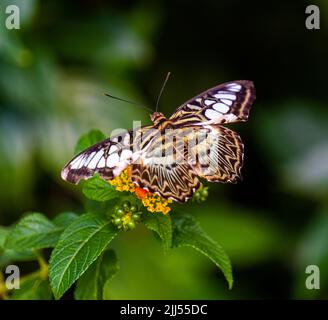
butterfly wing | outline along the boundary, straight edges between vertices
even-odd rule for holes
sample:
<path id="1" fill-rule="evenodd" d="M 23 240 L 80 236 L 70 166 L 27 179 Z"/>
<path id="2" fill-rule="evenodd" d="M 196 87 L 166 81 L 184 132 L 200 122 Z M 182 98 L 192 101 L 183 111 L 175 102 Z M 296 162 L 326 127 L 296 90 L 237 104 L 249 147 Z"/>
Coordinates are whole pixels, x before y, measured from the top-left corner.
<path id="1" fill-rule="evenodd" d="M 243 152 L 244 150 L 242 142 L 238 134 L 231 130 L 220 125 L 210 125 L 194 132 L 197 137 L 196 142 L 189 147 L 189 156 L 188 161 L 196 174 L 200 177 L 212 182 L 236 183 L 238 179 L 241 179 L 241 173 L 240 173 L 243 163 Z"/>
<path id="2" fill-rule="evenodd" d="M 91 177 L 96 173 L 99 173 L 101 178 L 108 180 L 117 176 L 133 161 L 138 157 L 139 153 L 134 151 L 132 147 L 134 138 L 132 131 L 128 131 L 98 143 L 90 147 L 76 156 L 62 169 L 61 176 L 66 181 L 76 184 L 82 179 L 87 179 Z"/>
<path id="3" fill-rule="evenodd" d="M 158 131 L 158 135 L 153 137 L 150 147 L 142 155 L 137 162 L 132 164 L 132 180 L 140 187 L 145 188 L 149 191 L 157 194 L 166 199 L 170 198 L 176 201 L 183 202 L 189 199 L 200 186 L 199 177 L 212 182 L 228 182 L 235 183 L 241 176 L 240 171 L 243 164 L 243 145 L 239 136 L 237 133 L 220 125 L 208 125 L 204 127 L 195 125 L 172 130 L 167 130 L 164 134 Z"/>
<path id="4" fill-rule="evenodd" d="M 255 89 L 253 84 L 251 81 L 243 80 L 238 80 L 221 84 L 206 91 L 188 101 L 179 107 L 169 120 L 177 121 L 181 126 L 185 126 L 197 124 L 199 125 L 208 124 L 219 124 L 243 121 L 247 121 L 251 105 L 255 99 Z"/>
<path id="5" fill-rule="evenodd" d="M 172 199 L 176 201 L 183 202 L 187 201 L 199 187 L 200 183 L 193 169 L 187 161 L 187 155 L 183 139 L 173 139 L 177 132 L 174 130 L 163 135 L 159 130 L 157 135 L 153 137 L 151 144 L 147 150 L 132 166 L 132 181 L 140 187 L 144 188 L 153 193 L 155 193 L 166 199 Z"/>

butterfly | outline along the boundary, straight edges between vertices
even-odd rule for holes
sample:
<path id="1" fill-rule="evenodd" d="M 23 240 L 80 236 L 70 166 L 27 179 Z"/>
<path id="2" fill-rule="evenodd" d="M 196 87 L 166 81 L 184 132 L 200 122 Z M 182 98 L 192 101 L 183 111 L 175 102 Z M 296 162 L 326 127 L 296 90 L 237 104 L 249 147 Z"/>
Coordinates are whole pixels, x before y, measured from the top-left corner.
<path id="1" fill-rule="evenodd" d="M 218 85 L 202 93 L 183 104 L 167 119 L 161 112 L 155 112 L 150 115 L 153 124 L 149 126 L 143 126 L 109 138 L 90 147 L 73 158 L 62 170 L 61 175 L 64 180 L 76 184 L 82 179 L 87 179 L 98 173 L 104 180 L 110 180 L 118 176 L 126 167 L 131 167 L 131 179 L 135 185 L 166 199 L 172 199 L 179 202 L 186 202 L 201 185 L 200 178 L 213 182 L 236 183 L 241 177 L 241 170 L 243 163 L 244 147 L 239 135 L 230 129 L 223 126 L 224 124 L 248 120 L 250 108 L 255 99 L 255 89 L 252 81 L 238 80 Z"/>

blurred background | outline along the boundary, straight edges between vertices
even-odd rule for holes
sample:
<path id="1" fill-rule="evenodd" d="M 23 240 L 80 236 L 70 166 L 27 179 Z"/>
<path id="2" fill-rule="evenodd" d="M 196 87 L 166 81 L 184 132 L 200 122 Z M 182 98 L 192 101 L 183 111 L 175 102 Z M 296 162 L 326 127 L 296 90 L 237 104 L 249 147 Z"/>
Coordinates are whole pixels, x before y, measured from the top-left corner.
<path id="1" fill-rule="evenodd" d="M 328 88 L 327 84 L 328 56 L 328 2 L 284 0 L 266 1 L 209 0 L 197 1 L 125 1 L 85 0 L 58 1 L 42 0 L 1 0 L 0 53 L 0 225 L 9 226 L 27 211 L 43 212 L 51 217 L 62 211 L 84 212 L 81 192 L 60 179 L 60 170 L 73 154 L 75 143 L 80 135 L 96 127 L 108 134 L 115 128 L 131 128 L 133 120 L 141 120 L 143 124 L 150 124 L 148 111 L 104 97 L 106 92 L 153 107 L 167 71 L 172 73 L 160 103 L 160 110 L 168 116 L 183 102 L 206 89 L 226 81 L 241 79 L 254 80 L 258 95 L 248 122 L 228 126 L 240 134 L 245 145 L 244 181 L 236 185 L 209 184 L 211 192 L 208 202 L 199 205 L 187 204 L 181 208 L 197 216 L 204 230 L 222 245 L 232 260 L 235 280 L 233 289 L 229 291 L 222 275 L 210 261 L 191 249 L 175 249 L 164 257 L 160 244 L 142 227 L 125 234 L 114 243 L 122 269 L 110 284 L 109 299 L 183 299 L 328 298 Z M 308 30 L 305 26 L 305 9 L 310 3 L 320 6 L 321 30 Z M 10 4 L 18 4 L 21 13 L 20 30 L 5 29 L 5 7 Z M 313 264 L 320 266 L 320 290 L 305 289 L 306 266 Z"/>

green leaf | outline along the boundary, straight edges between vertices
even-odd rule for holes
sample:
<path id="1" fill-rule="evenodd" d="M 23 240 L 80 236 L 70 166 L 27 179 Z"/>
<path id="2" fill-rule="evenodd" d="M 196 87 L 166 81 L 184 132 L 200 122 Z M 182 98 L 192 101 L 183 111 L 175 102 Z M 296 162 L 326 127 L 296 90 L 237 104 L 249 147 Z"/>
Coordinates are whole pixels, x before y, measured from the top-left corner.
<path id="1" fill-rule="evenodd" d="M 68 224 L 70 224 L 77 216 L 76 214 L 69 212 L 60 213 L 51 223 L 46 217 L 39 213 L 35 213 L 24 217 L 13 227 L 8 228 L 0 227 L 0 268 L 7 265 L 12 261 L 29 261 L 37 259 L 33 250 L 50 247 L 54 247 L 58 240 L 60 235 Z"/>
<path id="2" fill-rule="evenodd" d="M 66 227 L 70 224 L 77 218 L 78 218 L 78 215 L 72 212 L 63 212 L 61 213 L 60 213 L 52 220 L 55 225 L 61 227 Z"/>
<path id="3" fill-rule="evenodd" d="M 0 251 L 0 270 L 5 267 L 13 261 L 32 261 L 36 259 L 36 255 L 34 251 L 29 249 L 18 251 L 10 249 L 6 249 L 1 253 Z"/>
<path id="4" fill-rule="evenodd" d="M 8 234 L 9 230 L 7 228 L 0 226 L 0 255 L 1 255 L 3 251 L 4 251 L 6 238 Z"/>
<path id="5" fill-rule="evenodd" d="M 108 245 L 117 234 L 118 230 L 112 225 L 110 221 L 95 214 L 85 214 L 76 219 L 72 224 L 68 226 L 62 234 L 56 246 L 51 255 L 49 267 L 49 276 L 52 289 L 56 299 L 59 299 L 71 286 L 90 266 L 99 256 L 105 250 Z"/>
<path id="6" fill-rule="evenodd" d="M 77 154 L 83 151 L 96 143 L 106 139 L 106 136 L 99 130 L 91 130 L 91 131 L 81 136 L 76 145 L 75 150 L 75 154 Z"/>
<path id="7" fill-rule="evenodd" d="M 174 247 L 189 246 L 201 252 L 210 259 L 220 268 L 229 284 L 229 288 L 231 289 L 233 284 L 233 280 L 231 264 L 229 258 L 221 246 L 219 245 L 206 234 L 201 228 L 197 222 L 194 217 L 186 214 L 174 215 L 173 224 L 173 237 L 172 241 Z"/>
<path id="8" fill-rule="evenodd" d="M 60 235 L 63 231 L 65 227 L 57 226 L 46 217 L 39 213 L 33 213 L 24 217 L 17 223 L 13 229 L 8 235 L 5 244 L 6 248 L 9 249 L 19 250 L 20 251 L 26 249 L 38 249 L 45 248 L 54 247 L 58 240 Z"/>
<path id="9" fill-rule="evenodd" d="M 168 250 L 172 245 L 172 223 L 171 218 L 169 214 L 164 215 L 164 214 L 157 213 L 159 214 L 149 213 L 144 213 L 144 218 L 143 222 L 147 228 L 153 231 L 159 236 L 162 241 L 164 252 L 166 253 Z"/>
<path id="10" fill-rule="evenodd" d="M 103 290 L 106 283 L 115 276 L 119 269 L 117 258 L 115 253 L 112 249 L 104 252 L 88 269 L 77 282 L 77 286 L 74 295 L 75 299 L 82 300 L 101 300 L 103 297 Z"/>
<path id="11" fill-rule="evenodd" d="M 3 266 L 4 267 L 11 263 L 9 262 L 16 261 L 32 261 L 36 259 L 37 258 L 35 253 L 36 252 L 30 249 L 20 250 L 5 249 L 0 256 L 0 270 Z"/>
<path id="12" fill-rule="evenodd" d="M 83 192 L 86 197 L 92 200 L 99 201 L 107 201 L 118 197 L 119 196 L 114 187 L 110 184 L 96 175 L 97 176 L 95 176 L 88 180 L 84 181 L 83 186 Z"/>
<path id="13" fill-rule="evenodd" d="M 33 274 L 28 276 L 21 281 L 19 290 L 14 288 L 10 296 L 11 301 L 12 300 L 52 300 L 52 294 L 50 286 L 48 280 L 42 279 L 37 275 Z"/>

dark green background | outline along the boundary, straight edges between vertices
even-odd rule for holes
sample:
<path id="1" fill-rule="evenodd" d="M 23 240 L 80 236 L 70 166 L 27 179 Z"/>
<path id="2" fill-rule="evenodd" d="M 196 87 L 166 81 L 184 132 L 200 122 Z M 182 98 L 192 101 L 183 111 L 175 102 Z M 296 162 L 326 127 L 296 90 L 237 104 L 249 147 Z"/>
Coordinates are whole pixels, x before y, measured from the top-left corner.
<path id="1" fill-rule="evenodd" d="M 236 185 L 211 185 L 209 201 L 201 205 L 187 204 L 179 208 L 196 215 L 204 229 L 225 248 L 231 258 L 235 277 L 234 289 L 229 291 L 222 275 L 212 263 L 190 249 L 176 249 L 164 257 L 159 243 L 142 227 L 121 237 L 114 243 L 121 266 L 120 274 L 112 281 L 109 298 L 191 298 L 195 299 L 276 298 L 326 298 L 328 294 L 328 112 L 327 103 L 328 1 L 227 1 L 121 1 L 89 0 L 71 1 L 1 0 L 0 43 L 0 225 L 10 225 L 26 211 L 41 211 L 51 217 L 63 210 L 83 212 L 83 198 L 80 192 L 60 179 L 60 169 L 72 155 L 75 142 L 80 135 L 96 127 L 109 134 L 114 128 L 130 128 L 133 120 L 151 123 L 145 110 L 104 97 L 102 93 L 107 92 L 153 107 L 165 74 L 170 70 L 172 75 L 161 100 L 160 110 L 169 116 L 181 103 L 204 90 L 222 82 L 240 79 L 254 80 L 258 95 L 248 122 L 229 126 L 240 133 L 245 145 L 244 181 Z M 5 30 L 5 5 L 16 3 L 21 7 L 21 30 Z M 310 4 L 318 4 L 321 10 L 321 30 L 307 30 L 305 26 L 305 7 Z M 321 289 L 309 291 L 305 287 L 305 267 L 317 263 L 321 272 Z M 22 264 L 23 272 L 31 266 Z"/>

